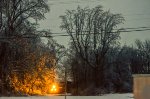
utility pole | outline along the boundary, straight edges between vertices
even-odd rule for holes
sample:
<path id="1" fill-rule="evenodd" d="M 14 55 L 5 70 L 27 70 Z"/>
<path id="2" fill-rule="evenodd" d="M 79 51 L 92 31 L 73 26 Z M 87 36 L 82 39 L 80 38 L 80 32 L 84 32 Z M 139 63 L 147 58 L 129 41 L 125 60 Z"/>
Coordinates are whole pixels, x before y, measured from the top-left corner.
<path id="1" fill-rule="evenodd" d="M 67 70 L 65 65 L 65 99 L 67 99 Z"/>

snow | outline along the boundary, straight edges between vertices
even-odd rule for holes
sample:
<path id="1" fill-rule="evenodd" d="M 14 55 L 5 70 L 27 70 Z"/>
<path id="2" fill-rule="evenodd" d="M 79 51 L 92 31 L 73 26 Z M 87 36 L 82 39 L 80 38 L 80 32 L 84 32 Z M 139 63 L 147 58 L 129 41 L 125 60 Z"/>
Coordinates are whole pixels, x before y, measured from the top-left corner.
<path id="1" fill-rule="evenodd" d="M 66 99 L 134 99 L 133 96 L 133 94 L 128 93 L 126 94 L 109 94 L 101 96 L 67 96 L 67 98 Z M 0 99 L 64 99 L 66 98 L 63 96 L 31 96 L 27 97 L 0 97 Z"/>

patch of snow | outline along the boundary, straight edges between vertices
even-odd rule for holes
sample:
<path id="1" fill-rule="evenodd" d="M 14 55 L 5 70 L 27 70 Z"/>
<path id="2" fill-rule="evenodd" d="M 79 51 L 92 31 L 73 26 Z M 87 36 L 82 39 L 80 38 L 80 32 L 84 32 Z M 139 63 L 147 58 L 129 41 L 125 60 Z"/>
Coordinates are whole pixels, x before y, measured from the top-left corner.
<path id="1" fill-rule="evenodd" d="M 133 96 L 133 94 L 129 93 L 125 94 L 108 94 L 101 96 L 67 96 L 67 98 L 66 99 L 134 99 Z M 31 96 L 27 97 L 0 97 L 0 99 L 64 99 L 66 98 L 63 96 Z"/>

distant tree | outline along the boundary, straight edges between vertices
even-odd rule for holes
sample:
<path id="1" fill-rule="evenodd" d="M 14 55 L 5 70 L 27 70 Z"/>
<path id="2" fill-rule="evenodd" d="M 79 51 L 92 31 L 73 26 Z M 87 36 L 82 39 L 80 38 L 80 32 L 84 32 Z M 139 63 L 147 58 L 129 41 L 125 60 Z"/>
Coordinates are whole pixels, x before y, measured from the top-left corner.
<path id="1" fill-rule="evenodd" d="M 131 64 L 132 54 L 134 50 L 132 49 L 134 48 L 124 45 L 126 46 L 121 47 L 121 46 L 119 47 L 111 48 L 108 53 L 107 56 L 107 68 L 106 66 L 107 70 L 106 75 L 107 80 L 108 86 L 111 86 L 110 89 L 116 92 L 131 92 L 132 90 L 132 79 Z"/>
<path id="2" fill-rule="evenodd" d="M 124 20 L 124 18 L 119 14 L 113 14 L 109 12 L 111 11 L 104 11 L 101 6 L 98 6 L 92 9 L 86 8 L 83 9 L 79 7 L 75 10 L 68 10 L 66 13 L 66 15 L 61 16 L 62 20 L 61 28 L 65 30 L 70 36 L 77 55 L 79 55 L 82 60 L 86 62 L 93 71 L 94 75 L 93 74 L 95 85 L 95 86 L 99 87 L 104 85 L 104 78 L 105 58 L 106 54 L 110 48 L 111 47 L 118 43 L 117 41 L 119 37 L 119 30 L 117 30 L 117 26 L 123 22 Z"/>
<path id="3" fill-rule="evenodd" d="M 142 74 L 140 73 L 144 74 L 143 73 L 145 74 L 150 73 L 150 59 L 149 61 L 150 57 L 150 40 L 146 40 L 142 42 L 143 41 L 137 40 L 135 42 L 136 47 L 135 45 L 135 50 L 136 54 L 135 52 L 132 62 L 132 67 L 133 73 L 135 73 Z"/>

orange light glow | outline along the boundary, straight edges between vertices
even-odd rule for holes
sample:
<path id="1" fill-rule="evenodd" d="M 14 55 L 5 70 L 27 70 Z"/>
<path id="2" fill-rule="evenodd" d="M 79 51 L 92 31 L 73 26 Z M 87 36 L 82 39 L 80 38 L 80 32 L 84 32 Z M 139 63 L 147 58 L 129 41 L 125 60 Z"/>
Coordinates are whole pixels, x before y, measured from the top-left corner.
<path id="1" fill-rule="evenodd" d="M 56 84 L 53 84 L 51 88 L 51 93 L 58 93 L 58 88 Z"/>

